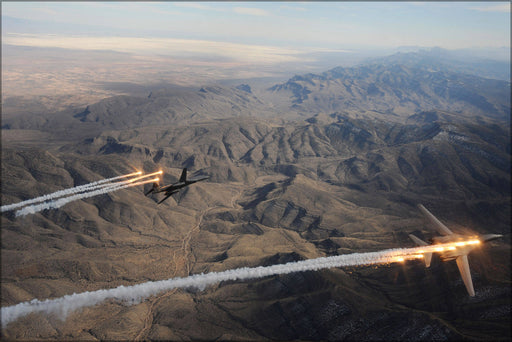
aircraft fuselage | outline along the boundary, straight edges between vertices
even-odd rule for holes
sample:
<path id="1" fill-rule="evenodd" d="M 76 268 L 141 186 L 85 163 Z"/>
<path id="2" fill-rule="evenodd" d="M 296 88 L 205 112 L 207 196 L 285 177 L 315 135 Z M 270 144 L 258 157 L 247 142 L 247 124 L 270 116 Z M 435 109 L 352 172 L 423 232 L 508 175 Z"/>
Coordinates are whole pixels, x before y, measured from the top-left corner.
<path id="1" fill-rule="evenodd" d="M 179 190 L 191 184 L 207 179 L 209 177 L 204 178 L 182 182 L 179 182 L 171 184 L 167 186 L 162 187 L 158 190 L 154 192 L 158 193 L 161 192 L 165 192 L 166 194 L 172 192 Z"/>
<path id="2" fill-rule="evenodd" d="M 438 253 L 443 261 L 451 260 L 455 260 L 463 281 L 470 296 L 475 296 L 467 255 L 476 247 L 486 242 L 502 237 L 502 235 L 496 234 L 490 234 L 469 236 L 465 236 L 454 233 L 440 221 L 422 205 L 420 203 L 418 207 L 423 214 L 429 219 L 441 236 L 436 236 L 431 239 L 433 247 L 439 245 L 434 251 L 423 254 L 426 267 L 430 267 L 432 253 Z M 418 246 L 427 246 L 428 244 L 410 233 L 411 238 Z"/>
<path id="3" fill-rule="evenodd" d="M 178 182 L 165 186 L 161 187 L 156 183 L 154 183 L 152 188 L 147 192 L 145 194 L 146 196 L 153 192 L 154 193 L 158 193 L 165 192 L 165 197 L 157 204 L 161 203 L 171 196 L 176 193 L 181 189 L 191 184 L 208 179 L 210 177 L 195 178 L 197 179 L 187 180 L 187 168 L 184 168 L 182 172 L 181 176 Z"/>
<path id="4" fill-rule="evenodd" d="M 490 234 L 479 236 L 463 236 L 459 234 L 453 234 L 446 236 L 436 236 L 432 238 L 433 244 L 442 244 L 451 243 L 454 245 L 449 247 L 443 247 L 441 251 L 437 251 L 443 261 L 453 260 L 462 255 L 466 255 L 481 244 L 497 238 L 501 237 L 501 235 Z"/>

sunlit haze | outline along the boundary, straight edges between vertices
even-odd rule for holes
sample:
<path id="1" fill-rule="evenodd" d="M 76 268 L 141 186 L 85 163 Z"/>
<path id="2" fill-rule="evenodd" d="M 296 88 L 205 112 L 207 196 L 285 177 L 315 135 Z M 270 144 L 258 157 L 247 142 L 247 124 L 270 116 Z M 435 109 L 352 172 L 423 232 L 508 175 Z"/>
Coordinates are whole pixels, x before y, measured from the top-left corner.
<path id="1" fill-rule="evenodd" d="M 254 52 L 246 45 L 255 45 L 254 49 L 259 51 L 255 58 L 278 58 L 292 58 L 298 51 L 321 51 L 325 49 L 354 49 L 360 47 L 437 46 L 448 49 L 482 47 L 510 47 L 510 3 L 506 2 L 328 2 L 324 3 L 296 2 L 121 2 L 2 2 L 3 42 L 7 44 L 64 47 L 90 49 L 133 50 L 158 53 L 175 52 L 175 43 L 184 47 L 184 52 L 198 52 L 197 49 L 215 51 L 219 54 L 237 57 Z M 121 37 L 138 37 L 138 39 L 115 39 Z"/>
<path id="2" fill-rule="evenodd" d="M 46 340 L 419 340 L 510 340 L 511 219 L 511 6 L 510 1 L 199 1 L 7 1 L 2 1 L 1 118 L 1 332 L 5 339 Z"/>

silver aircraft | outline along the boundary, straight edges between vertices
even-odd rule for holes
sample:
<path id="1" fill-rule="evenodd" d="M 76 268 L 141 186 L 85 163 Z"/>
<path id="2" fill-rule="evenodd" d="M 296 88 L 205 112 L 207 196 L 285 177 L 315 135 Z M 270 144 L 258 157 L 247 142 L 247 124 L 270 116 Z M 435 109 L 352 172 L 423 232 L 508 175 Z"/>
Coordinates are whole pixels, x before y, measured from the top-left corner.
<path id="1" fill-rule="evenodd" d="M 181 189 L 191 184 L 208 179 L 208 176 L 187 180 L 187 168 L 184 168 L 182 172 L 181 176 L 178 182 L 170 184 L 171 185 L 161 186 L 157 183 L 153 183 L 153 187 L 149 191 L 145 193 L 146 196 L 153 192 L 156 193 L 165 192 L 165 197 L 157 203 L 159 204 L 161 203 L 177 192 Z"/>
<path id="2" fill-rule="evenodd" d="M 467 255 L 477 246 L 482 243 L 502 237 L 502 235 L 494 234 L 488 234 L 477 236 L 471 236 L 455 234 L 441 222 L 421 204 L 417 206 L 423 214 L 428 218 L 442 236 L 437 236 L 432 239 L 433 245 L 440 244 L 453 243 L 453 246 L 439 249 L 436 253 L 439 253 L 442 260 L 445 261 L 455 259 L 463 281 L 470 296 L 475 296 L 475 293 L 471 276 Z M 410 238 L 419 246 L 427 246 L 428 244 L 412 234 L 409 234 Z M 432 253 L 425 253 L 424 256 L 426 267 L 430 267 Z"/>

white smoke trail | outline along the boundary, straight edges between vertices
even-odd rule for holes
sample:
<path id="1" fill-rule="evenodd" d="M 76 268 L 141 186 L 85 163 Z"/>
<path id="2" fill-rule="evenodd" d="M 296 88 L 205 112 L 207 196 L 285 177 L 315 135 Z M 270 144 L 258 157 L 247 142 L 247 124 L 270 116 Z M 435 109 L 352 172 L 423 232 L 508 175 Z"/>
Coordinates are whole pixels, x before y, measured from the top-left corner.
<path id="1" fill-rule="evenodd" d="M 36 299 L 7 307 L 2 307 L 1 314 L 3 327 L 21 317 L 34 312 L 54 313 L 65 319 L 67 314 L 77 309 L 95 305 L 107 299 L 116 299 L 128 302 L 129 304 L 138 303 L 153 295 L 176 288 L 197 288 L 202 290 L 207 286 L 224 281 L 233 280 L 243 280 L 260 278 L 280 274 L 286 274 L 295 272 L 314 271 L 327 268 L 397 262 L 395 261 L 400 260 L 416 258 L 419 253 L 435 252 L 438 248 L 453 246 L 453 244 L 441 244 L 433 246 L 424 246 L 415 248 L 399 249 L 393 249 L 376 252 L 352 254 L 318 258 L 263 267 L 233 269 L 221 272 L 214 272 L 206 274 L 198 274 L 183 278 L 176 278 L 127 286 L 69 295 L 63 297 L 41 301 Z"/>
<path id="2" fill-rule="evenodd" d="M 141 174 L 141 172 L 137 172 L 129 174 L 101 180 L 67 189 L 61 190 L 56 192 L 31 199 L 24 201 L 12 204 L 6 205 L 0 207 L 0 212 L 7 211 L 26 206 L 30 204 L 42 202 L 69 195 L 91 190 L 102 187 L 108 186 L 111 184 L 104 184 L 120 179 L 130 177 Z"/>
<path id="3" fill-rule="evenodd" d="M 73 201 L 87 198 L 92 197 L 103 194 L 134 186 L 141 185 L 151 182 L 157 181 L 157 179 L 148 180 L 135 183 L 131 183 L 131 181 L 126 181 L 114 183 L 111 185 L 101 188 L 97 190 L 83 193 L 76 194 L 68 197 L 60 198 L 56 200 L 35 205 L 28 206 L 20 210 L 16 211 L 15 217 L 23 216 L 29 214 L 33 214 L 43 210 L 50 209 L 55 209 L 60 207 L 68 203 Z"/>

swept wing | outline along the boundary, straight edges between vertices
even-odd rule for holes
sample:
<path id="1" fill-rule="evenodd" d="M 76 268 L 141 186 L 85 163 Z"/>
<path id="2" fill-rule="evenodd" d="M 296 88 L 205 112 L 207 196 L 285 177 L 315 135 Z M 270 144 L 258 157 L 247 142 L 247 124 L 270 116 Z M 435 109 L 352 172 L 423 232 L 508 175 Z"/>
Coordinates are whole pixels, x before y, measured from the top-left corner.
<path id="1" fill-rule="evenodd" d="M 456 262 L 459 270 L 461 274 L 462 279 L 470 296 L 475 296 L 475 292 L 473 286 L 468 260 L 468 257 L 466 253 L 465 255 L 461 255 L 456 258 Z"/>
<path id="2" fill-rule="evenodd" d="M 421 204 L 418 204 L 418 207 L 423 214 L 433 223 L 437 231 L 442 235 L 451 235 L 454 233 L 441 222 L 431 213 Z"/>
<path id="3" fill-rule="evenodd" d="M 466 251 L 456 257 L 456 262 L 463 281 L 466 287 L 467 291 L 470 296 L 475 296 L 475 293 L 471 276 L 467 254 L 470 251 Z M 421 204 L 418 204 L 418 207 L 423 214 L 433 223 L 436 229 L 441 235 L 449 236 L 455 234 L 441 222 Z M 416 243 L 421 246 L 427 245 L 426 243 L 415 236 L 410 234 L 411 239 Z M 432 254 L 427 252 L 425 255 L 425 261 L 426 267 L 429 267 L 430 265 Z"/>
<path id="4" fill-rule="evenodd" d="M 174 194 L 180 191 L 172 191 L 168 193 L 166 193 L 166 196 L 161 200 L 156 204 L 160 204 L 166 200 Z"/>

